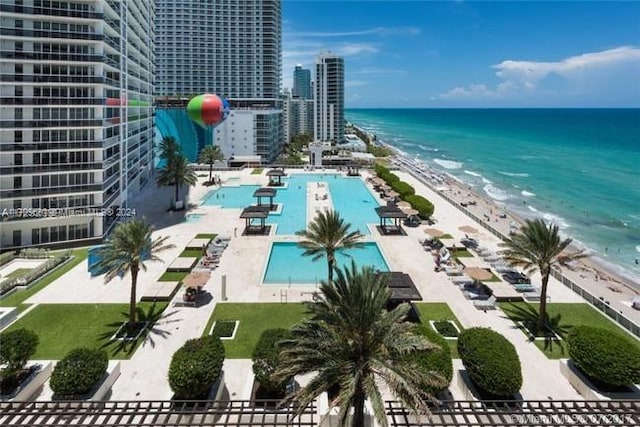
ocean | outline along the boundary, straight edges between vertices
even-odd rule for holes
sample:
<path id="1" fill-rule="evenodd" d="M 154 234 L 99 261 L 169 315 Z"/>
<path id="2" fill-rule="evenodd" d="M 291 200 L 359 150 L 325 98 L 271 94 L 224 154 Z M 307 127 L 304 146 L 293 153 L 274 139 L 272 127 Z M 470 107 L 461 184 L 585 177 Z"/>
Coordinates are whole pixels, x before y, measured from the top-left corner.
<path id="1" fill-rule="evenodd" d="M 640 109 L 349 109 L 344 113 L 347 120 L 368 131 L 406 154 L 471 186 L 479 193 L 490 198 L 521 217 L 542 217 L 559 225 L 564 235 L 572 237 L 577 245 L 587 248 L 600 261 L 616 272 L 640 284 L 640 167 Z"/>

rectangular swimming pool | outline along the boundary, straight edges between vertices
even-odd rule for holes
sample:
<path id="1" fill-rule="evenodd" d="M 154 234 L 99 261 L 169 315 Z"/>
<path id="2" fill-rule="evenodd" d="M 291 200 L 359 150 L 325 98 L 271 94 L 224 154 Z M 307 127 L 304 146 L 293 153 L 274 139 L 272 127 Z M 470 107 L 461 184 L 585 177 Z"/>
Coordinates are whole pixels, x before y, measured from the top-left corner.
<path id="1" fill-rule="evenodd" d="M 289 285 L 314 286 L 327 278 L 327 266 L 326 257 L 314 262 L 311 257 L 302 257 L 304 250 L 295 242 L 273 242 L 263 279 L 263 285 Z M 378 245 L 374 242 L 365 242 L 363 248 L 346 251 L 350 257 L 341 252 L 337 256 L 337 266 L 341 268 L 345 265 L 350 266 L 352 258 L 359 267 L 368 265 L 385 272 L 390 270 Z"/>

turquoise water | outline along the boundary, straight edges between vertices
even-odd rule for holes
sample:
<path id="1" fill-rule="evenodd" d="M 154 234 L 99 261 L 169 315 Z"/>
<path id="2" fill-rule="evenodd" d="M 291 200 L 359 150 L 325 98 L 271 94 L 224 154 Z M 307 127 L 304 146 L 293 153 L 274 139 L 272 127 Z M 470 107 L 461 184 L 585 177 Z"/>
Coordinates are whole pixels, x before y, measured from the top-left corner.
<path id="1" fill-rule="evenodd" d="M 283 205 L 280 213 L 271 213 L 266 223 L 277 224 L 276 235 L 292 235 L 296 232 L 306 228 L 307 183 L 312 182 L 326 182 L 332 199 L 334 209 L 338 211 L 343 219 L 351 225 L 353 230 L 359 229 L 362 234 L 369 234 L 367 223 L 378 223 L 378 218 L 374 210 L 378 205 L 377 201 L 360 178 L 351 178 L 336 174 L 292 174 L 282 180 L 289 185 L 285 188 L 276 188 L 277 193 L 274 199 L 274 203 Z M 228 187 L 224 186 L 212 192 L 204 201 L 203 205 L 219 205 L 225 208 L 243 208 L 256 202 L 252 193 L 261 186 L 244 185 L 235 187 Z"/>
<path id="2" fill-rule="evenodd" d="M 272 247 L 263 281 L 264 284 L 285 284 L 308 285 L 314 286 L 327 278 L 327 265 L 325 257 L 315 262 L 309 257 L 302 257 L 304 251 L 294 242 L 274 242 Z M 352 258 L 358 266 L 370 265 L 381 271 L 389 271 L 389 268 L 377 244 L 372 242 L 367 242 L 362 249 L 352 249 L 337 255 L 337 264 L 341 269 L 345 264 L 350 266 Z"/>
<path id="3" fill-rule="evenodd" d="M 376 134 L 382 140 L 434 168 L 448 173 L 522 216 L 540 216 L 558 223 L 565 233 L 593 251 L 621 273 L 636 279 L 640 276 L 640 266 L 634 263 L 640 256 L 640 110 L 636 109 L 392 109 L 352 109 L 345 112 L 348 120 Z"/>

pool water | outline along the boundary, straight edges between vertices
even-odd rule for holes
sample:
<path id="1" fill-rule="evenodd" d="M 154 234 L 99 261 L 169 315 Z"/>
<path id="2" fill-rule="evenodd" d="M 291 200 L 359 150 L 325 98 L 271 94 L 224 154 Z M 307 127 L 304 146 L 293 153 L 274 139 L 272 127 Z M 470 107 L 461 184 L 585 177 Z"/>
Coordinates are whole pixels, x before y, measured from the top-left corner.
<path id="1" fill-rule="evenodd" d="M 314 262 L 311 257 L 302 257 L 304 250 L 294 242 L 274 242 L 272 246 L 263 280 L 263 285 L 286 285 L 290 284 L 308 286 L 314 286 L 327 278 L 327 267 L 326 256 Z M 362 249 L 351 249 L 337 255 L 337 267 L 342 268 L 346 265 L 350 266 L 353 259 L 359 267 L 369 265 L 381 271 L 389 271 L 389 268 L 377 244 L 373 242 L 367 242 Z"/>
<path id="2" fill-rule="evenodd" d="M 356 177 L 345 177 L 339 174 L 326 173 L 328 174 L 291 174 L 282 180 L 288 184 L 287 188 L 276 188 L 277 192 L 274 203 L 282 205 L 281 213 L 270 213 L 267 223 L 277 223 L 277 235 L 292 235 L 296 232 L 306 228 L 307 210 L 307 183 L 312 182 L 327 182 L 334 209 L 338 211 L 343 219 L 351 225 L 353 230 L 359 229 L 362 234 L 369 234 L 367 223 L 377 223 L 379 220 L 374 210 L 379 204 L 362 180 Z M 252 193 L 261 186 L 249 185 L 242 185 L 233 187 L 224 186 L 209 195 L 202 205 L 219 205 L 225 208 L 243 208 L 256 202 Z"/>

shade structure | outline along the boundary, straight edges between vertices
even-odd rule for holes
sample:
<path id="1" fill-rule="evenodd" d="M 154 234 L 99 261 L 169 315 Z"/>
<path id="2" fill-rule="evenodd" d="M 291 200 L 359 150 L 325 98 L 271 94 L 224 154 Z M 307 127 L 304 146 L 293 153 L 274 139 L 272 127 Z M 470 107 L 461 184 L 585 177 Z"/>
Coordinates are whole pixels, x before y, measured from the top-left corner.
<path id="1" fill-rule="evenodd" d="M 477 267 L 468 267 L 463 270 L 464 274 L 473 279 L 478 281 L 487 280 L 491 279 L 493 276 L 491 272 L 485 269 Z"/>
<path id="2" fill-rule="evenodd" d="M 374 178 L 370 181 L 375 185 L 386 185 L 386 183 L 383 179 L 376 177 L 377 178 Z"/>
<path id="3" fill-rule="evenodd" d="M 467 225 L 462 226 L 458 227 L 459 230 L 465 233 L 474 234 L 479 232 L 478 229 L 475 228 Z"/>
<path id="4" fill-rule="evenodd" d="M 424 231 L 425 234 L 428 234 L 432 236 L 433 237 L 440 237 L 444 235 L 445 233 L 442 231 L 438 229 L 432 228 L 426 228 Z"/>
<path id="5" fill-rule="evenodd" d="M 412 206 L 409 202 L 405 201 L 401 201 L 396 204 L 396 206 L 399 208 L 403 210 L 412 208 Z"/>
<path id="6" fill-rule="evenodd" d="M 407 216 L 414 216 L 419 214 L 419 211 L 415 209 L 410 208 L 408 209 L 402 209 L 405 214 L 407 214 Z"/>
<path id="7" fill-rule="evenodd" d="M 183 286 L 189 288 L 199 288 L 204 286 L 207 282 L 210 277 L 210 272 L 205 272 L 200 271 L 196 272 L 193 272 L 187 275 L 183 280 Z"/>
<path id="8" fill-rule="evenodd" d="M 385 183 L 386 184 L 382 184 L 379 186 L 380 190 L 387 191 L 387 190 L 391 190 L 391 187 Z"/>
<path id="9" fill-rule="evenodd" d="M 393 190 L 385 190 L 385 195 L 389 197 L 399 197 L 399 193 Z"/>

